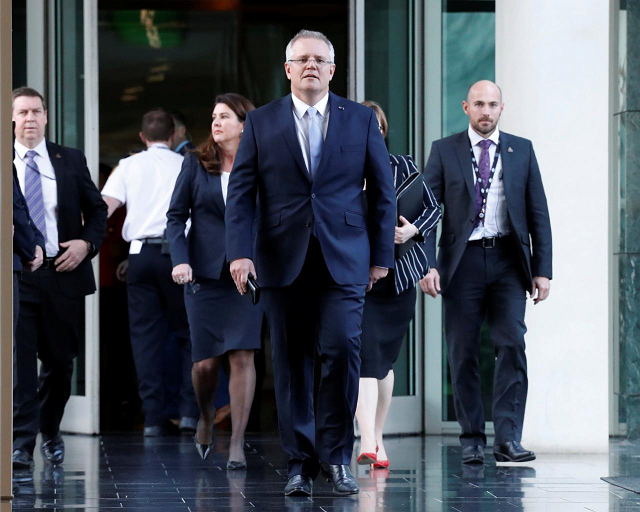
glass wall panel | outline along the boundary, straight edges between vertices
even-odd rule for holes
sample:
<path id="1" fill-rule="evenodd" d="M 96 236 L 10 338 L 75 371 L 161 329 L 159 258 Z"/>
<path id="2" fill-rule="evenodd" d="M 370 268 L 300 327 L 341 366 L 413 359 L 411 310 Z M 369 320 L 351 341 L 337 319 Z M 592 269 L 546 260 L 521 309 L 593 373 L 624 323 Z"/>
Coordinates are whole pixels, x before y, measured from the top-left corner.
<path id="1" fill-rule="evenodd" d="M 12 4 L 12 77 L 13 89 L 27 84 L 27 56 L 26 11 L 26 0 L 13 0 Z"/>
<path id="2" fill-rule="evenodd" d="M 443 4 L 442 21 L 442 133 L 443 137 L 466 130 L 468 126 L 468 119 L 462 111 L 462 102 L 466 97 L 468 87 L 474 82 L 482 79 L 495 80 L 495 1 L 467 1 L 445 0 Z M 480 368 L 483 402 L 486 420 L 491 421 L 494 361 L 496 357 L 486 324 L 482 327 L 481 340 Z M 447 361 L 446 334 L 443 326 L 442 369 L 442 421 L 456 421 L 450 372 Z"/>
<path id="3" fill-rule="evenodd" d="M 412 3 L 407 0 L 366 0 L 365 13 L 365 98 L 379 103 L 385 112 L 389 124 L 388 145 L 391 154 L 410 154 L 413 148 L 413 42 Z"/>
<path id="4" fill-rule="evenodd" d="M 49 121 L 54 121 L 55 131 L 55 141 L 60 144 L 82 150 L 84 149 L 84 57 L 83 34 L 83 0 L 57 0 L 55 4 L 55 34 L 55 54 L 54 58 L 56 83 L 55 108 L 50 108 L 50 118 L 53 112 L 56 118 Z"/>

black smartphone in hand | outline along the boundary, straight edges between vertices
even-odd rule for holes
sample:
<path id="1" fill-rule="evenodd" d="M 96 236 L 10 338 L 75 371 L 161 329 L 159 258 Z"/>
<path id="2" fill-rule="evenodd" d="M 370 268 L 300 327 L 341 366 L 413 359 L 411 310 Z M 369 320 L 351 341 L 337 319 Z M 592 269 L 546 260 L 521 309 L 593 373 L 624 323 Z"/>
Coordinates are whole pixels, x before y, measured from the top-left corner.
<path id="1" fill-rule="evenodd" d="M 247 279 L 247 288 L 250 293 L 253 305 L 255 305 L 259 302 L 260 294 L 260 288 L 255 279 L 253 275 L 249 272 Z"/>

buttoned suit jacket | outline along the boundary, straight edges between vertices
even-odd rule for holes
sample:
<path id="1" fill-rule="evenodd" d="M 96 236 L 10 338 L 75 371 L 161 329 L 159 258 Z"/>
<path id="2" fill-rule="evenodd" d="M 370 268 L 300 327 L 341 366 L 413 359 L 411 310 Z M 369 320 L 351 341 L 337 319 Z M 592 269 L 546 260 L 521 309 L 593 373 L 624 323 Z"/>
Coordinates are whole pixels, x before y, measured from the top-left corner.
<path id="1" fill-rule="evenodd" d="M 107 207 L 92 179 L 83 153 L 77 149 L 66 147 L 47 141 L 46 144 L 49 157 L 55 173 L 57 192 L 57 226 L 59 243 L 75 239 L 81 239 L 92 243 L 95 249 L 71 272 L 56 272 L 55 276 L 61 291 L 66 297 L 77 298 L 93 293 L 96 289 L 94 276 L 90 260 L 97 255 L 106 232 L 107 218 Z"/>
<path id="2" fill-rule="evenodd" d="M 226 263 L 225 230 L 225 208 L 220 175 L 207 172 L 194 153 L 187 153 L 183 162 L 181 171 L 177 179 L 167 215 L 167 227 L 166 235 L 169 242 L 173 266 L 185 263 L 191 265 L 194 276 L 212 279 L 219 279 L 223 267 Z M 185 224 L 190 217 L 191 223 L 188 235 L 185 237 Z"/>
<path id="3" fill-rule="evenodd" d="M 552 237 L 548 207 L 540 172 L 531 141 L 500 131 L 501 175 L 493 179 L 503 179 L 510 234 L 516 247 L 523 273 L 525 289 L 531 291 L 533 276 L 552 278 Z M 468 130 L 434 142 L 424 173 L 426 182 L 433 192 L 437 201 L 444 209 L 437 264 L 442 292 L 445 293 L 460 261 L 472 232 L 476 215 L 474 175 L 471 162 L 469 137 Z M 435 261 L 435 229 L 427 239 L 428 261 Z"/>
<path id="4" fill-rule="evenodd" d="M 318 238 L 327 267 L 334 281 L 340 285 L 368 283 L 370 266 L 392 268 L 394 264 L 395 195 L 388 154 L 373 110 L 330 93 L 330 116 L 320 162 L 313 178 L 309 175 L 296 133 L 291 94 L 249 113 L 245 121 L 244 131 L 230 177 L 226 209 L 227 258 L 230 262 L 241 257 L 254 259 L 260 285 L 270 287 L 283 287 L 292 283 L 302 270 L 312 232 Z M 258 212 L 256 247 L 254 256 L 252 238 L 252 222 Z M 366 193 L 369 213 L 365 213 L 364 197 Z M 366 191 L 362 188 L 366 179 Z"/>

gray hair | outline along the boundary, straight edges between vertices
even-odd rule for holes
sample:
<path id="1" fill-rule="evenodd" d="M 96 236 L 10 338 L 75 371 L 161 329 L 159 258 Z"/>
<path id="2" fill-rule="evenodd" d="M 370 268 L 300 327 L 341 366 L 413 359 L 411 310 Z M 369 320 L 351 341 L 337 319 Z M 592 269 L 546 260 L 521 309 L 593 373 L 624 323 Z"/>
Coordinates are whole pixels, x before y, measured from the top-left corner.
<path id="1" fill-rule="evenodd" d="M 329 48 L 329 54 L 330 60 L 333 64 L 335 61 L 335 51 L 333 46 L 330 40 L 322 33 L 318 31 L 313 31 L 302 29 L 291 39 L 286 48 L 285 55 L 288 62 L 293 56 L 293 46 L 296 41 L 300 39 L 308 38 L 321 40 L 327 44 Z"/>

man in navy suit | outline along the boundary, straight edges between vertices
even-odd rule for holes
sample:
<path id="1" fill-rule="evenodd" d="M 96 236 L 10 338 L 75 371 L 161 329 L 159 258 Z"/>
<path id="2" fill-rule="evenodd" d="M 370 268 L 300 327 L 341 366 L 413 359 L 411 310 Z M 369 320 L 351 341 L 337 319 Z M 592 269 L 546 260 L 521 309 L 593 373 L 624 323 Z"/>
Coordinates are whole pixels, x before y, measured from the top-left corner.
<path id="1" fill-rule="evenodd" d="M 247 274 L 253 274 L 262 287 L 264 306 L 270 326 L 280 433 L 284 450 L 289 454 L 287 494 L 311 495 L 313 479 L 321 469 L 339 494 L 355 494 L 360 488 L 348 469 L 353 447 L 353 420 L 358 394 L 360 335 L 365 290 L 385 275 L 394 262 L 395 196 L 388 156 L 373 110 L 329 93 L 329 84 L 335 70 L 333 45 L 319 32 L 301 31 L 287 44 L 285 70 L 293 93 L 249 113 L 230 179 L 226 212 L 227 234 L 227 258 L 231 263 L 231 273 L 241 294 L 246 292 Z M 314 354 L 318 351 L 322 368 L 318 393 L 314 409 Z M 256 213 L 258 217 L 254 267 L 253 223 Z"/>
<path id="2" fill-rule="evenodd" d="M 445 330 L 457 418 L 462 428 L 463 463 L 480 464 L 484 462 L 485 420 L 481 397 L 479 366 L 480 331 L 486 316 L 496 353 L 493 401 L 493 420 L 495 429 L 494 454 L 498 461 L 524 462 L 535 459 L 535 454 L 520 445 L 528 383 L 524 336 L 526 329 L 524 320 L 527 290 L 536 304 L 548 297 L 552 272 L 552 238 L 547 202 L 531 141 L 499 131 L 497 125 L 504 106 L 499 86 L 489 81 L 481 81 L 472 85 L 462 106 L 470 121 L 469 130 L 434 142 L 425 171 L 425 179 L 439 203 L 445 205 L 438 263 L 420 283 L 423 291 L 434 297 L 441 291 L 443 297 Z M 435 234 L 429 238 L 429 261 L 435 261 Z"/>

